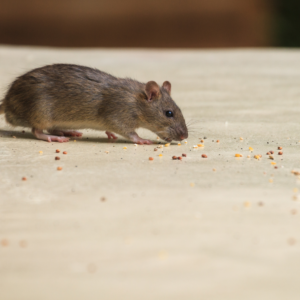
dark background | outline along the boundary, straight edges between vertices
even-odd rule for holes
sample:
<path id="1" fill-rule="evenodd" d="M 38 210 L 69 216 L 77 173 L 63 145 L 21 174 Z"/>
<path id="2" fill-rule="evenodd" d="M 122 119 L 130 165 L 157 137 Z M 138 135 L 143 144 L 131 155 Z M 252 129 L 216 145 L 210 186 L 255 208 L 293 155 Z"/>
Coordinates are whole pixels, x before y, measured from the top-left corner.
<path id="1" fill-rule="evenodd" d="M 155 0 L 149 1 L 135 0 L 0 0 L 0 44 L 72 47 L 142 47 L 185 48 L 256 47 L 279 46 L 296 47 L 300 46 L 300 0 Z"/>

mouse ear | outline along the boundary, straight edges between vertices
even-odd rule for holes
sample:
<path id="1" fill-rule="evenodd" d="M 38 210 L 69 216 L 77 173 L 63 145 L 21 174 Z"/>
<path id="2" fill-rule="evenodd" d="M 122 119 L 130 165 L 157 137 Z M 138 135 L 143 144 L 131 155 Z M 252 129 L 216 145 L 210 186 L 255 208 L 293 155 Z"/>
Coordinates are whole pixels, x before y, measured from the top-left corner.
<path id="1" fill-rule="evenodd" d="M 171 92 L 171 83 L 169 81 L 165 81 L 162 86 L 169 94 L 170 96 Z"/>
<path id="2" fill-rule="evenodd" d="M 158 97 L 159 93 L 159 88 L 158 84 L 154 81 L 151 81 L 147 82 L 145 89 L 148 99 L 148 101 L 152 101 L 154 99 Z"/>

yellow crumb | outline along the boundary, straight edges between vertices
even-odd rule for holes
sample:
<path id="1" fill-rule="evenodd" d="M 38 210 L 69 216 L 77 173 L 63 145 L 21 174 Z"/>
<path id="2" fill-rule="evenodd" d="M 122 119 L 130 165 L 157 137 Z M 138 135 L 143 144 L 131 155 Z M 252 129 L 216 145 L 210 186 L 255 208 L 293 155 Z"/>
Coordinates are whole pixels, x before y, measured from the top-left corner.
<path id="1" fill-rule="evenodd" d="M 170 145 L 170 143 L 168 143 L 164 145 L 166 146 L 164 147 L 169 147 Z"/>
<path id="2" fill-rule="evenodd" d="M 241 138 L 240 136 L 240 140 L 243 140 L 242 136 Z"/>
<path id="3" fill-rule="evenodd" d="M 276 165 L 276 162 L 271 162 L 272 165 Z"/>
<path id="4" fill-rule="evenodd" d="M 164 154 L 159 154 L 159 157 L 162 157 L 163 155 Z"/>
<path id="5" fill-rule="evenodd" d="M 43 154 L 43 151 L 39 151 L 39 154 Z"/>
<path id="6" fill-rule="evenodd" d="M 235 154 L 235 157 L 242 157 L 242 155 L 240 154 Z"/>
<path id="7" fill-rule="evenodd" d="M 181 143 L 178 143 L 178 146 L 181 146 Z"/>
<path id="8" fill-rule="evenodd" d="M 269 179 L 269 182 L 272 183 L 273 183 L 273 179 Z"/>
<path id="9" fill-rule="evenodd" d="M 196 146 L 200 147 L 204 147 L 204 145 L 203 144 L 199 144 Z"/>
<path id="10" fill-rule="evenodd" d="M 123 149 L 127 149 L 127 147 L 123 147 Z"/>
<path id="11" fill-rule="evenodd" d="M 254 155 L 254 158 L 259 160 L 261 157 L 258 155 Z"/>
<path id="12" fill-rule="evenodd" d="M 73 141 L 76 142 L 76 140 Z"/>
<path id="13" fill-rule="evenodd" d="M 253 148 L 251 147 L 249 147 L 249 151 L 253 151 Z"/>
<path id="14" fill-rule="evenodd" d="M 161 145 L 157 147 L 162 148 L 165 146 Z"/>
<path id="15" fill-rule="evenodd" d="M 184 141 L 185 144 L 187 144 L 187 141 Z"/>
<path id="16" fill-rule="evenodd" d="M 214 169 L 213 167 L 213 171 L 216 171 L 215 167 Z"/>
<path id="17" fill-rule="evenodd" d="M 193 148 L 198 148 L 198 146 L 196 145 L 194 145 Z"/>
<path id="18" fill-rule="evenodd" d="M 245 207 L 250 207 L 251 205 L 252 204 L 248 201 L 244 202 L 244 204 Z"/>

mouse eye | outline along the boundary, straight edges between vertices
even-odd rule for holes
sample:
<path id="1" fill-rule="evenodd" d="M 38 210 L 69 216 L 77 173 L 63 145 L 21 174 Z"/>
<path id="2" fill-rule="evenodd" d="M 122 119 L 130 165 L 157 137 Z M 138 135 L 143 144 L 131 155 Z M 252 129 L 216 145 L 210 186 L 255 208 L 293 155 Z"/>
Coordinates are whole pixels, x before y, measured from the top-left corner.
<path id="1" fill-rule="evenodd" d="M 167 111 L 166 110 L 165 115 L 170 118 L 173 117 L 173 112 L 171 111 Z"/>

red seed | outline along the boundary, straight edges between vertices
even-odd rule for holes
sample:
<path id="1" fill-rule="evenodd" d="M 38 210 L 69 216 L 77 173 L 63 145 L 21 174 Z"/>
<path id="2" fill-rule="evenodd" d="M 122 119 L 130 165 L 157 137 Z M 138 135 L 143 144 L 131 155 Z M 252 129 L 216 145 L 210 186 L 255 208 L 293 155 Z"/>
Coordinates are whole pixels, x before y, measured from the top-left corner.
<path id="1" fill-rule="evenodd" d="M 55 159 L 56 160 L 60 160 L 60 157 L 56 156 Z"/>
<path id="2" fill-rule="evenodd" d="M 187 157 L 187 155 L 186 154 L 182 154 L 182 157 Z"/>
<path id="3" fill-rule="evenodd" d="M 173 156 L 172 159 L 174 160 L 178 159 L 177 156 Z"/>
<path id="4" fill-rule="evenodd" d="M 153 157 L 149 157 L 150 162 L 151 161 L 155 159 Z"/>
<path id="5" fill-rule="evenodd" d="M 270 154 L 274 154 L 274 151 L 271 150 L 270 152 L 269 150 Z"/>
<path id="6" fill-rule="evenodd" d="M 56 153 L 60 153 L 60 150 L 58 149 L 57 148 Z"/>
<path id="7" fill-rule="evenodd" d="M 282 146 L 281 148 L 279 145 L 278 150 L 282 150 Z"/>
<path id="8" fill-rule="evenodd" d="M 67 154 L 66 150 L 65 152 L 64 150 L 63 154 Z"/>
<path id="9" fill-rule="evenodd" d="M 207 155 L 206 154 L 202 154 L 202 158 L 207 158 Z"/>
<path id="10" fill-rule="evenodd" d="M 28 179 L 26 177 L 22 177 L 22 180 L 25 181 Z"/>
<path id="11" fill-rule="evenodd" d="M 278 155 L 283 155 L 283 153 L 284 152 L 280 151 L 279 150 Z"/>
<path id="12" fill-rule="evenodd" d="M 182 160 L 182 157 L 178 157 L 178 160 Z"/>

